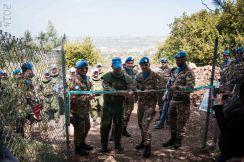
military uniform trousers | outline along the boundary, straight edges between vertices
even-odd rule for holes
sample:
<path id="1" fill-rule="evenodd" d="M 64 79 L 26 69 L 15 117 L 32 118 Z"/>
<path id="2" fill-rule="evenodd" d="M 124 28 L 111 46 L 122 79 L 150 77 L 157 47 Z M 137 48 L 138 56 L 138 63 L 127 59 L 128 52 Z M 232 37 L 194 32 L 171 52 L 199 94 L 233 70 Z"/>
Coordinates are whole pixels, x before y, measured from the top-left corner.
<path id="1" fill-rule="evenodd" d="M 131 114 L 134 108 L 134 99 L 126 99 L 123 106 L 124 108 L 124 110 L 123 123 L 126 128 L 130 119 Z"/>
<path id="2" fill-rule="evenodd" d="M 141 103 L 139 100 L 137 113 L 138 117 L 138 125 L 140 129 L 141 133 L 141 137 L 144 144 L 145 145 L 151 145 L 151 135 L 150 124 L 153 119 L 154 115 L 155 108 L 156 106 L 156 102 L 152 102 L 148 101 L 148 103 L 142 102 Z"/>
<path id="3" fill-rule="evenodd" d="M 80 146 L 85 143 L 85 140 L 87 136 L 91 126 L 90 124 L 89 113 L 86 113 L 82 114 L 73 114 L 73 118 L 74 134 L 74 142 L 75 146 L 79 147 Z"/>
<path id="4" fill-rule="evenodd" d="M 170 115 L 169 122 L 171 129 L 171 137 L 173 138 L 182 139 L 182 138 L 184 135 L 185 131 L 185 127 L 186 123 L 189 118 L 190 114 L 190 103 L 182 101 L 171 101 L 170 104 Z"/>
<path id="5" fill-rule="evenodd" d="M 53 119 L 57 119 L 59 116 L 58 110 L 59 110 L 58 100 L 56 95 L 47 95 L 46 97 L 45 95 L 44 108 L 44 113 L 45 111 L 48 115 L 48 119 L 50 120 Z"/>
<path id="6" fill-rule="evenodd" d="M 103 112 L 101 122 L 101 126 L 100 130 L 101 136 L 101 143 L 102 147 L 107 147 L 109 134 L 111 128 L 112 122 L 113 120 L 114 126 L 114 137 L 115 145 L 120 145 L 121 137 L 122 133 L 123 119 L 123 104 L 108 104 L 104 103 L 103 108 Z"/>

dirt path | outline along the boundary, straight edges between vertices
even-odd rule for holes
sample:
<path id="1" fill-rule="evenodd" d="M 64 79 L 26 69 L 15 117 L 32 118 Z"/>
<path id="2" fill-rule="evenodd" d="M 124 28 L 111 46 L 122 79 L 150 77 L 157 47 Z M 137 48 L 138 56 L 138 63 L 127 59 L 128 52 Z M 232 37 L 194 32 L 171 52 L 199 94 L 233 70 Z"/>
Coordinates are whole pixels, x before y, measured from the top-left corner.
<path id="1" fill-rule="evenodd" d="M 113 143 L 109 143 L 109 149 L 111 150 L 109 154 L 103 154 L 99 153 L 100 143 L 100 120 L 93 122 L 89 134 L 87 138 L 87 142 L 96 148 L 91 152 L 89 156 L 81 157 L 74 155 L 74 151 L 72 149 L 72 160 L 77 162 L 82 161 L 136 161 L 163 161 L 167 162 L 189 161 L 213 161 L 213 157 L 217 155 L 204 150 L 203 152 L 200 148 L 202 145 L 202 139 L 204 127 L 205 113 L 200 111 L 197 109 L 193 109 L 189 120 L 187 124 L 186 132 L 186 136 L 183 141 L 183 145 L 179 150 L 174 150 L 168 149 L 161 147 L 162 143 L 166 141 L 170 138 L 169 133 L 169 126 L 159 130 L 153 129 L 154 121 L 152 124 L 152 155 L 149 159 L 142 158 L 142 151 L 138 151 L 134 149 L 135 145 L 141 141 L 140 132 L 137 123 L 137 118 L 136 114 L 137 108 L 135 107 L 129 123 L 128 131 L 133 135 L 129 138 L 123 137 L 122 140 L 122 144 L 125 150 L 124 150 L 123 154 L 116 154 Z M 210 133 L 212 128 L 210 124 Z M 71 139 L 73 137 L 71 134 Z M 73 141 L 70 142 L 73 143 Z"/>

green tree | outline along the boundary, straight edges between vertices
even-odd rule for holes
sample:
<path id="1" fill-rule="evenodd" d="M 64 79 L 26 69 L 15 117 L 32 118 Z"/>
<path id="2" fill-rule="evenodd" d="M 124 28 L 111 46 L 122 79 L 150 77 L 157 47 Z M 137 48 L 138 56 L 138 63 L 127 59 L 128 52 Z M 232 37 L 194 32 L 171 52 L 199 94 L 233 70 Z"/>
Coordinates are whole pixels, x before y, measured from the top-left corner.
<path id="1" fill-rule="evenodd" d="M 38 40 L 41 47 L 45 47 L 44 46 L 47 42 L 48 40 L 46 34 L 46 33 L 41 31 L 38 35 L 37 37 L 37 41 Z"/>
<path id="2" fill-rule="evenodd" d="M 167 57 L 172 60 L 174 54 L 181 50 L 187 51 L 189 55 L 189 60 L 198 64 L 207 64 L 211 62 L 214 44 L 214 40 L 216 36 L 219 36 L 217 29 L 215 27 L 217 24 L 219 18 L 219 14 L 210 13 L 205 10 L 196 13 L 188 16 L 184 13 L 182 17 L 178 18 L 175 18 L 174 23 L 170 24 L 171 32 L 169 37 L 165 41 L 159 48 L 158 54 L 155 56 L 158 58 L 163 57 Z"/>
<path id="3" fill-rule="evenodd" d="M 225 44 L 227 44 L 227 48 L 232 49 L 232 50 L 237 47 L 243 46 L 244 42 L 244 23 L 243 25 L 244 19 L 244 2 L 243 0 L 231 1 L 230 0 L 224 1 L 215 2 L 216 0 L 214 1 L 217 6 L 217 8 L 220 8 L 221 10 L 221 16 L 218 23 L 216 27 L 221 35 L 224 37 L 223 42 Z"/>
<path id="4" fill-rule="evenodd" d="M 27 31 L 24 32 L 24 40 L 28 43 L 26 44 L 30 44 L 33 40 L 31 33 L 28 29 Z"/>
<path id="5" fill-rule="evenodd" d="M 218 37 L 219 39 L 219 44 L 218 51 L 220 52 L 227 48 L 232 50 L 237 47 L 243 46 L 244 42 L 244 27 L 242 23 L 244 19 L 243 14 L 243 1 L 238 0 L 234 2 L 228 1 L 222 1 L 219 6 L 214 12 L 205 10 L 202 10 L 189 16 L 184 13 L 180 18 L 175 18 L 174 22 L 170 26 L 171 30 L 170 35 L 158 48 L 158 52 L 155 57 L 157 60 L 161 57 L 167 57 L 172 60 L 172 55 L 181 50 L 187 51 L 189 55 L 189 61 L 195 62 L 196 64 L 201 65 L 212 64 L 212 58 L 215 38 Z"/>
<path id="6" fill-rule="evenodd" d="M 92 42 L 92 39 L 89 37 L 85 37 L 82 43 L 67 43 L 64 48 L 66 53 L 66 55 L 67 65 L 70 67 L 74 66 L 74 65 L 78 60 L 83 59 L 87 60 L 88 61 L 90 65 L 92 65 L 96 64 L 101 57 L 100 51 L 98 51 L 95 47 Z"/>

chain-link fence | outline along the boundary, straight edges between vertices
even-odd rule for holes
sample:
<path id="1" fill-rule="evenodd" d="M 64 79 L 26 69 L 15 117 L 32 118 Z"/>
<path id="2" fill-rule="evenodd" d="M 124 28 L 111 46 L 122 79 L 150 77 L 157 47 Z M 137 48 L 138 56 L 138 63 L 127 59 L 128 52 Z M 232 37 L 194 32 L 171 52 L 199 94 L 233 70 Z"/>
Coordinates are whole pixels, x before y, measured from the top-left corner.
<path id="1" fill-rule="evenodd" d="M 63 161 L 66 157 L 66 140 L 64 107 L 63 86 L 61 68 L 61 55 L 60 50 L 46 50 L 32 42 L 31 42 L 11 36 L 9 33 L 0 31 L 0 113 L 0 125 L 1 145 L 5 145 L 20 161 Z"/>

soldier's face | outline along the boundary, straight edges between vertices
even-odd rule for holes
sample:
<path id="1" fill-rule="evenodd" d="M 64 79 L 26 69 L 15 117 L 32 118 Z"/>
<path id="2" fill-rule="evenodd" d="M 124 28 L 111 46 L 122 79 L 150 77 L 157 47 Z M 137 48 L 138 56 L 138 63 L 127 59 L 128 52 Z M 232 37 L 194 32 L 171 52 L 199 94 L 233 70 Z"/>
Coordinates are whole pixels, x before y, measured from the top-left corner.
<path id="1" fill-rule="evenodd" d="M 53 74 L 56 74 L 58 72 L 57 68 L 53 68 L 52 71 Z"/>
<path id="2" fill-rule="evenodd" d="M 150 64 L 148 63 L 142 63 L 141 62 L 140 67 L 143 72 L 149 71 L 150 69 Z"/>
<path id="3" fill-rule="evenodd" d="M 102 69 L 102 66 L 98 65 L 100 66 L 97 66 L 97 68 L 99 71 L 99 73 Z"/>
<path id="4" fill-rule="evenodd" d="M 17 79 L 19 79 L 23 77 L 22 73 L 19 73 L 13 76 Z"/>
<path id="5" fill-rule="evenodd" d="M 161 62 L 161 67 L 166 67 L 168 63 L 164 62 Z"/>
<path id="6" fill-rule="evenodd" d="M 120 74 L 122 72 L 122 68 L 113 68 L 113 72 L 116 74 Z"/>
<path id="7" fill-rule="evenodd" d="M 44 78 L 45 77 L 46 78 L 50 78 L 50 75 L 49 74 L 45 74 Z"/>
<path id="8" fill-rule="evenodd" d="M 227 55 L 223 55 L 223 59 L 225 60 L 229 58 L 231 58 Z"/>
<path id="9" fill-rule="evenodd" d="M 125 63 L 125 67 L 131 69 L 133 69 L 134 65 L 134 61 L 128 61 Z"/>
<path id="10" fill-rule="evenodd" d="M 25 79 L 26 78 L 30 78 L 34 77 L 34 74 L 32 70 L 27 70 L 24 74 Z"/>
<path id="11" fill-rule="evenodd" d="M 93 77 L 96 78 L 98 77 L 99 73 L 100 72 L 96 71 L 93 73 Z"/>
<path id="12" fill-rule="evenodd" d="M 186 60 L 184 59 L 176 59 L 176 63 L 178 67 L 182 66 L 186 64 Z"/>
<path id="13" fill-rule="evenodd" d="M 78 74 L 82 75 L 86 75 L 88 71 L 88 67 L 87 66 L 82 68 L 77 68 L 76 70 Z"/>
<path id="14" fill-rule="evenodd" d="M 0 74 L 0 79 L 4 79 L 5 76 L 2 74 Z"/>

